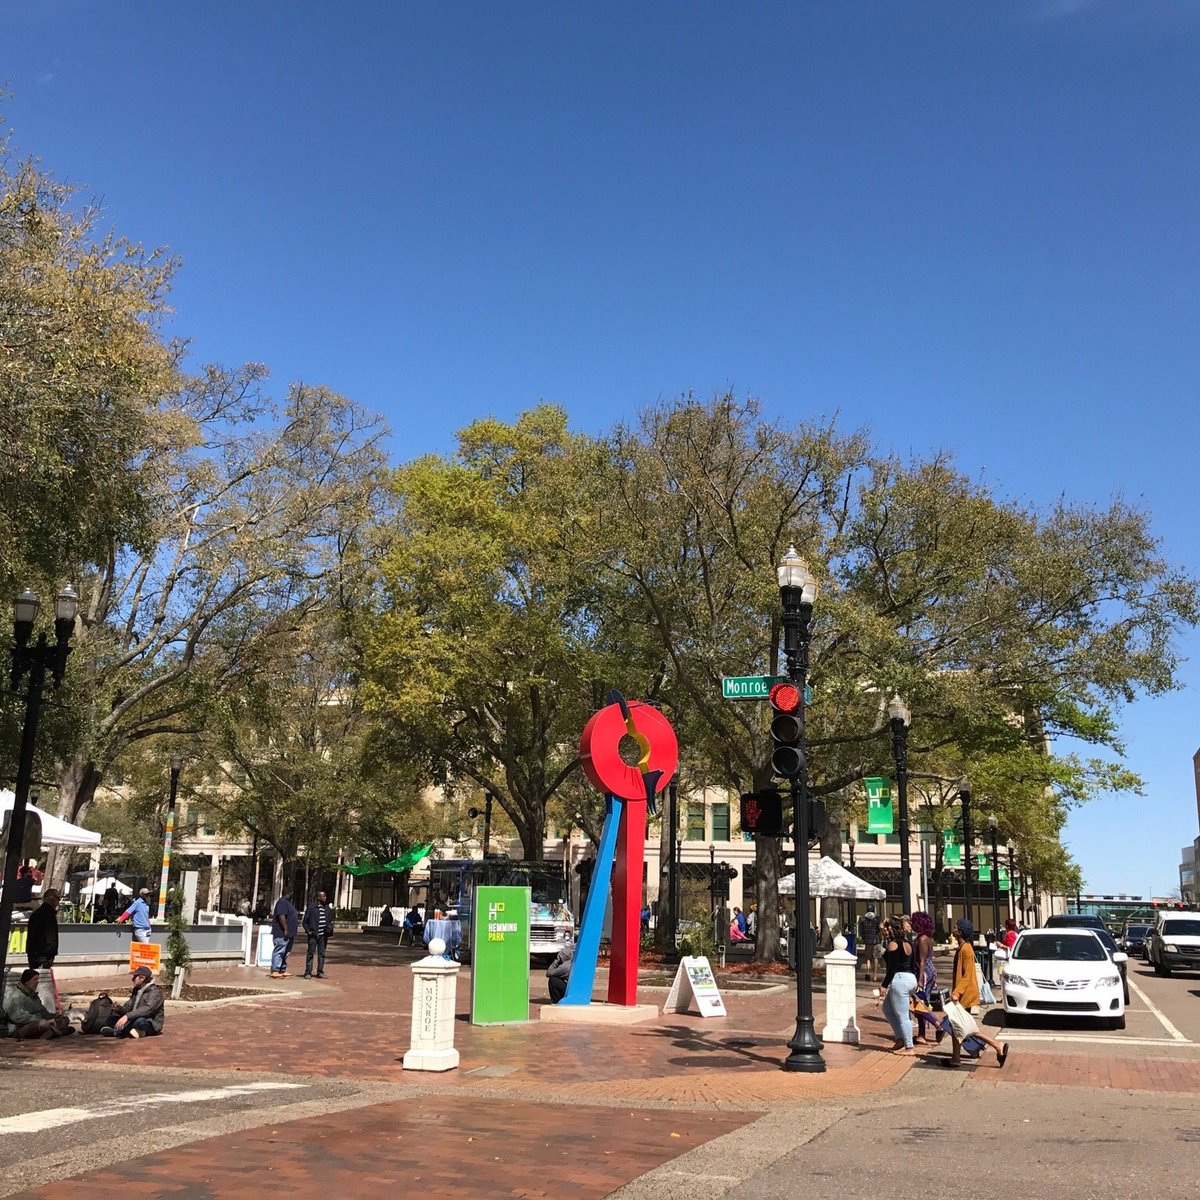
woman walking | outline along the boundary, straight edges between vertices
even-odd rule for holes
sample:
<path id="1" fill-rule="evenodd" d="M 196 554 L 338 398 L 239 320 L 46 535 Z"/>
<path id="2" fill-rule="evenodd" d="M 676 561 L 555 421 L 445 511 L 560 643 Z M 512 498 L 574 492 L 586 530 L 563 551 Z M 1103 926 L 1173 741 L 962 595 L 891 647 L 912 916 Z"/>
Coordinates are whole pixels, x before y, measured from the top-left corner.
<path id="1" fill-rule="evenodd" d="M 905 937 L 901 924 L 897 921 L 888 921 L 886 925 L 884 959 L 885 967 L 883 1011 L 891 1026 L 896 1039 L 892 1049 L 896 1054 L 913 1056 L 913 1026 L 910 1010 L 910 999 L 917 987 L 916 964 L 912 942 Z"/>
<path id="2" fill-rule="evenodd" d="M 911 923 L 915 937 L 914 946 L 916 962 L 917 996 L 926 1008 L 931 1005 L 932 994 L 937 984 L 937 976 L 934 958 L 934 922 L 929 913 L 917 911 L 912 914 Z M 919 1041 L 928 1042 L 927 1026 L 936 1028 L 938 1023 L 930 1014 L 918 1010 L 916 1016 Z"/>
<path id="3" fill-rule="evenodd" d="M 952 975 L 951 1001 L 961 1007 L 960 1011 L 969 1027 L 961 1019 L 956 1021 L 954 1011 L 948 1010 L 951 1026 L 952 1056 L 943 1062 L 947 1067 L 956 1068 L 960 1065 L 964 1040 L 974 1036 L 996 1052 L 998 1065 L 1003 1068 L 1009 1051 L 1008 1042 L 1002 1045 L 981 1031 L 970 1015 L 970 1009 L 979 1005 L 980 999 L 975 956 L 973 947 L 974 929 L 970 921 L 959 918 L 953 933 L 957 945 Z"/>

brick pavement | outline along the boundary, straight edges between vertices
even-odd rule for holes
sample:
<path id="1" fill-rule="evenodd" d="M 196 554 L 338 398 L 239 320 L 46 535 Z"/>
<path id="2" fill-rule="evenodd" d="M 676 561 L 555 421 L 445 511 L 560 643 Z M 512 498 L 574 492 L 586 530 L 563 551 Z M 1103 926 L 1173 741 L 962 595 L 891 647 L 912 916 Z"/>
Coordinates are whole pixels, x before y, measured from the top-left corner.
<path id="1" fill-rule="evenodd" d="M 398 1187 L 425 1200 L 497 1200 L 514 1197 L 561 1197 L 579 1200 L 602 1197 L 675 1156 L 747 1124 L 755 1114 L 724 1112 L 648 1112 L 578 1106 L 553 1108 L 520 1101 L 444 1097 L 432 1109 L 401 1102 L 307 1119 L 198 1142 L 21 1194 L 43 1200 L 75 1200 L 80 1194 L 258 1200 L 267 1187 L 300 1199 L 394 1194 Z"/>
<path id="2" fill-rule="evenodd" d="M 1008 1059 L 1004 1072 L 973 1072 L 972 1081 L 1000 1084 L 1037 1084 L 1089 1088 L 1114 1088 L 1134 1091 L 1200 1093 L 1200 1065 L 1198 1061 L 1160 1058 L 1126 1058 L 1114 1056 L 1028 1053 L 1023 1046 Z"/>

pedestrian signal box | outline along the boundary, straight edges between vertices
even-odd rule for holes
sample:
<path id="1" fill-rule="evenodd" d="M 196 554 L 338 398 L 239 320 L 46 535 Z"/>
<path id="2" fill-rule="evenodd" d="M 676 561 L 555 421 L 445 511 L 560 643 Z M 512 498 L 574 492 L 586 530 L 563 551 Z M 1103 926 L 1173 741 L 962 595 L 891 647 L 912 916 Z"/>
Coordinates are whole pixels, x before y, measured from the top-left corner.
<path id="1" fill-rule="evenodd" d="M 782 798 L 779 792 L 771 788 L 761 792 L 742 794 L 740 798 L 740 823 L 742 831 L 757 835 L 777 837 L 784 832 L 783 821 Z"/>

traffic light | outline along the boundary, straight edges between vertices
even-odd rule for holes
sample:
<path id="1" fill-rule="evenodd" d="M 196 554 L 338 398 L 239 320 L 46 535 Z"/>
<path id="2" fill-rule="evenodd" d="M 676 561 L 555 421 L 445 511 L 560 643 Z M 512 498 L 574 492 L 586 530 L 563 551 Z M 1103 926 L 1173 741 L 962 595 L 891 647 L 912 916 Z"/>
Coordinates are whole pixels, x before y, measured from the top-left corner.
<path id="1" fill-rule="evenodd" d="M 773 744 L 771 761 L 773 773 L 780 778 L 791 779 L 799 777 L 804 768 L 804 757 L 801 747 L 802 724 L 798 714 L 801 704 L 800 690 L 792 683 L 777 683 L 770 689 L 769 700 L 774 712 L 770 727 Z"/>
<path id="2" fill-rule="evenodd" d="M 779 837 L 784 831 L 783 818 L 783 803 L 781 794 L 775 789 L 769 789 L 759 792 L 742 794 L 740 798 L 740 826 L 743 832 L 765 836 Z"/>
<path id="3" fill-rule="evenodd" d="M 828 819 L 826 807 L 823 801 L 819 799 L 809 799 L 808 804 L 808 824 L 809 844 L 810 848 L 818 844 L 826 829 Z"/>

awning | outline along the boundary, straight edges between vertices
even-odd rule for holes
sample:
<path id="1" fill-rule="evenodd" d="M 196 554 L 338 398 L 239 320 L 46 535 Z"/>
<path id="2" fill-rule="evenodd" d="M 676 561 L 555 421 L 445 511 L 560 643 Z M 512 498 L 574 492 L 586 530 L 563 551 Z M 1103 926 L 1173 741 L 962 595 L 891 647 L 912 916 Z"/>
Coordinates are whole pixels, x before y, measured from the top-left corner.
<path id="1" fill-rule="evenodd" d="M 355 876 L 387 873 L 400 874 L 411 870 L 414 865 L 426 857 L 433 848 L 433 843 L 413 847 L 385 864 L 377 864 L 369 858 L 360 858 L 356 864 L 342 864 L 340 869 Z"/>
<path id="2" fill-rule="evenodd" d="M 101 835 L 71 823 L 31 805 L 27 805 L 27 812 L 35 813 L 40 817 L 42 830 L 42 847 L 55 845 L 76 847 L 95 846 L 101 844 Z M 15 794 L 10 790 L 0 790 L 0 819 L 6 819 L 15 802 Z"/>
<path id="3" fill-rule="evenodd" d="M 829 856 L 824 856 L 809 867 L 809 895 L 829 898 L 879 900 L 886 899 L 886 892 L 865 881 L 842 866 Z M 795 891 L 795 874 L 790 874 L 780 878 L 778 887 L 780 895 L 793 895 Z"/>

